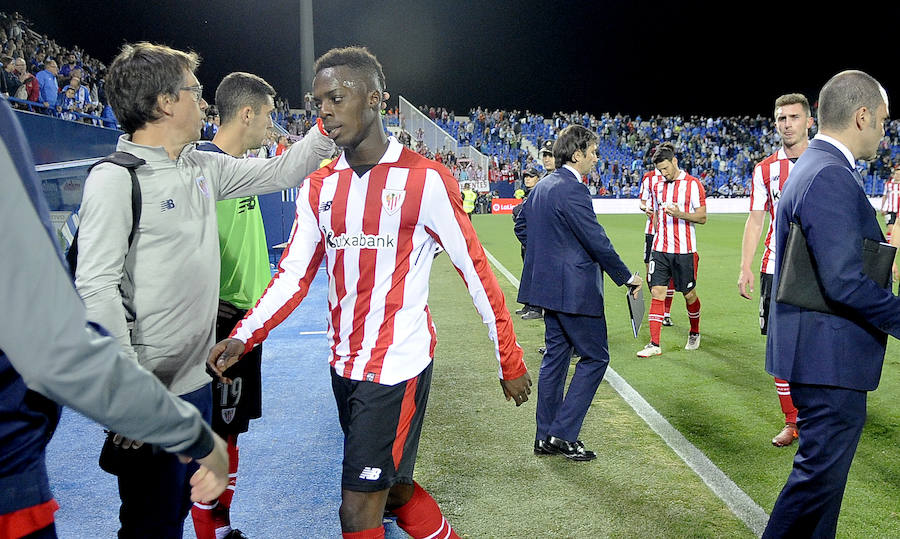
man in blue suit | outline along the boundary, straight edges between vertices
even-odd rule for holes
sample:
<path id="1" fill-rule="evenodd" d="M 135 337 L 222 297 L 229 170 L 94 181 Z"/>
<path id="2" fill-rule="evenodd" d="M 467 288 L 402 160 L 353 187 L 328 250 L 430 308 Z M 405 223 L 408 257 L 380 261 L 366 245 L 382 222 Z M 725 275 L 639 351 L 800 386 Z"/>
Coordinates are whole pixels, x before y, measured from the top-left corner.
<path id="1" fill-rule="evenodd" d="M 609 359 L 602 287 L 605 270 L 617 285 L 629 284 L 635 294 L 641 285 L 640 276 L 631 273 L 614 249 L 603 228 L 597 221 L 588 189 L 580 180 L 597 164 L 597 136 L 583 127 L 573 124 L 562 131 L 552 149 L 557 169 L 537 184 L 524 203 L 516 220 L 515 233 L 525 249 L 525 257 L 518 297 L 518 302 L 544 308 L 546 350 L 540 371 L 536 417 L 537 427 L 534 451 L 537 455 L 560 454 L 577 461 L 593 460 L 597 454 L 586 449 L 578 437 L 585 415 L 606 370 Z M 581 355 L 567 393 L 563 392 L 574 347 Z"/>
<path id="2" fill-rule="evenodd" d="M 884 135 L 884 122 L 888 115 L 888 100 L 885 91 L 875 79 L 861 71 L 845 71 L 830 78 L 819 94 L 819 134 L 811 141 L 807 151 L 798 159 L 779 203 L 776 216 L 776 266 L 772 290 L 777 290 L 783 267 L 786 242 L 791 222 L 801 225 L 825 295 L 838 314 L 823 314 L 772 300 L 766 363 L 767 372 L 790 382 L 793 400 L 798 410 L 799 446 L 789 478 L 774 506 L 764 537 L 834 537 L 848 473 L 865 421 L 867 392 L 875 389 L 879 382 L 888 334 L 900 337 L 900 299 L 863 274 L 862 245 L 865 238 L 884 241 L 876 214 L 863 189 L 863 182 L 855 167 L 856 160 L 872 160 Z"/>

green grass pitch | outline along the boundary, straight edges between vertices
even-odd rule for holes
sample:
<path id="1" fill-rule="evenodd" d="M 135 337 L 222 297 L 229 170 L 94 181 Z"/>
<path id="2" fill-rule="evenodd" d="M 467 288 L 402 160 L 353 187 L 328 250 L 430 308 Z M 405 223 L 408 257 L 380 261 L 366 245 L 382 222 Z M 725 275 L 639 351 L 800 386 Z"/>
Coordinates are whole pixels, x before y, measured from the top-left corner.
<path id="1" fill-rule="evenodd" d="M 490 341 L 456 271 L 444 254 L 434 263 L 429 302 L 438 331 L 434 381 L 416 469 L 416 479 L 433 493 L 453 526 L 465 537 L 753 537 L 752 533 L 605 382 L 600 386 L 580 436 L 600 457 L 589 463 L 572 463 L 558 457 L 535 457 L 531 450 L 534 434 L 534 398 L 519 408 L 502 398 Z M 672 304 L 674 327 L 662 329 L 663 356 L 640 360 L 634 353 L 650 340 L 646 321 L 637 340 L 631 334 L 623 290 L 606 280 L 606 305 L 612 366 L 660 413 L 766 511 L 770 511 L 790 469 L 796 446 L 775 449 L 769 442 L 784 423 L 772 379 L 764 370 L 764 339 L 758 330 L 758 290 L 751 302 L 738 296 L 736 284 L 745 214 L 711 214 L 707 225 L 697 226 L 700 258 L 697 292 L 702 302 L 701 348 L 693 353 L 683 350 L 688 331 L 688 319 L 680 293 Z M 891 338 L 879 389 L 869 395 L 868 419 L 850 475 L 838 529 L 838 537 L 900 537 L 900 407 L 895 400 L 900 390 L 900 346 Z M 510 215 L 475 215 L 474 224 L 482 244 L 517 278 L 522 265 Z M 603 215 L 597 216 L 628 266 L 643 273 L 643 215 Z M 537 382 L 543 333 L 542 321 L 523 321 L 512 315 L 533 381 Z M 515 288 L 495 269 L 510 312 L 518 308 Z"/>

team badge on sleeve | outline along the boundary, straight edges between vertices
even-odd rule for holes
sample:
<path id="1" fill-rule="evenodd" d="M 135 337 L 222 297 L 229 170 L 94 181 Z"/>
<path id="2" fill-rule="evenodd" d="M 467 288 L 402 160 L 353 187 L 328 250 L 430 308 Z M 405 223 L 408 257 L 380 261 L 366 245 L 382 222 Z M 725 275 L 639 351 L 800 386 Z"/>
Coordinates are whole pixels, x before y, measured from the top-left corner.
<path id="1" fill-rule="evenodd" d="M 194 178 L 200 190 L 205 197 L 208 198 L 210 197 L 209 185 L 207 179 L 202 176 Z"/>
<path id="2" fill-rule="evenodd" d="M 390 215 L 392 215 L 398 211 L 401 207 L 405 197 L 405 190 L 383 189 L 381 198 L 384 210 Z"/>

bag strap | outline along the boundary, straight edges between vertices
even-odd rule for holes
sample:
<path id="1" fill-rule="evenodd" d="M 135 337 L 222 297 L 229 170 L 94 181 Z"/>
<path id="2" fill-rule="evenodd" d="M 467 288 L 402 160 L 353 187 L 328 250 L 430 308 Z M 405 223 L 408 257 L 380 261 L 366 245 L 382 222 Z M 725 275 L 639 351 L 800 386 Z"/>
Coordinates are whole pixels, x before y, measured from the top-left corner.
<path id="1" fill-rule="evenodd" d="M 88 174 L 96 166 L 102 163 L 112 163 L 127 169 L 130 175 L 132 186 L 131 194 L 132 202 L 132 228 L 128 240 L 128 248 L 130 249 L 140 221 L 142 200 L 140 185 L 135 169 L 147 162 L 127 152 L 117 151 L 97 161 L 88 168 Z M 79 226 L 75 233 L 65 257 L 69 267 L 69 273 L 74 281 L 77 265 Z"/>
<path id="2" fill-rule="evenodd" d="M 96 166 L 103 163 L 112 163 L 127 169 L 130 175 L 132 184 L 132 215 L 133 221 L 131 230 L 128 241 L 129 249 L 137 231 L 141 215 L 142 198 L 141 193 L 140 184 L 137 177 L 136 170 L 139 166 L 146 164 L 146 161 L 130 153 L 121 151 L 117 151 L 99 160 L 89 167 L 88 174 Z"/>

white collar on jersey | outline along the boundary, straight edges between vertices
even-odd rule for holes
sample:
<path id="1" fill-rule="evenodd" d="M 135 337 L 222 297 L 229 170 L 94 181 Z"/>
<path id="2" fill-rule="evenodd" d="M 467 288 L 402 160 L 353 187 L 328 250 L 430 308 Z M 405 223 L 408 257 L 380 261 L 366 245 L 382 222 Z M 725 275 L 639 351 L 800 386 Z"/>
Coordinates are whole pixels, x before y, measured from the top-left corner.
<path id="1" fill-rule="evenodd" d="M 390 136 L 388 139 L 389 143 L 388 147 L 378 162 L 378 164 L 389 163 L 394 163 L 398 161 L 404 146 L 394 137 Z M 351 167 L 346 160 L 344 153 L 342 151 L 340 158 L 334 168 L 334 170 L 343 170 Z"/>
<path id="2" fill-rule="evenodd" d="M 677 177 L 673 180 L 671 182 L 663 177 L 664 181 L 670 183 L 675 181 L 684 180 L 686 176 L 686 171 L 682 169 Z"/>

